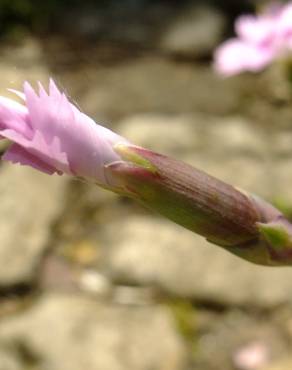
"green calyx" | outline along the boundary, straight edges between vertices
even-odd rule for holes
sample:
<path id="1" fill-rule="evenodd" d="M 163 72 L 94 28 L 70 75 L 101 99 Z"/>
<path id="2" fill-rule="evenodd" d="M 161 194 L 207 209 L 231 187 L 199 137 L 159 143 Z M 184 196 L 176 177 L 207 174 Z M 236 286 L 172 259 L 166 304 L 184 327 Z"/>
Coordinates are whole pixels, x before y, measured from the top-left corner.
<path id="1" fill-rule="evenodd" d="M 135 199 L 147 207 L 157 212 L 178 224 L 204 237 L 209 241 L 244 259 L 257 264 L 274 266 L 292 265 L 292 226 L 279 210 L 255 195 L 251 195 L 219 180 L 185 163 L 149 150 L 128 144 L 121 143 L 114 146 L 114 149 L 122 159 L 105 167 L 106 175 L 115 181 L 117 185 L 115 191 Z"/>
<path id="2" fill-rule="evenodd" d="M 262 224 L 264 223 L 258 223 L 257 225 L 260 232 L 263 237 L 270 246 L 276 250 L 274 251 L 279 251 L 287 249 L 287 248 L 292 249 L 291 237 L 286 229 L 284 225 L 272 223 Z"/>
<path id="3" fill-rule="evenodd" d="M 113 147 L 123 160 L 107 167 L 113 177 L 118 178 L 125 194 L 135 198 L 146 206 L 188 229 L 200 234 L 212 242 L 221 246 L 241 245 L 257 238 L 257 230 L 254 222 L 259 221 L 257 213 L 252 203 L 247 196 L 233 187 L 185 163 L 146 149 L 126 144 L 119 144 Z"/>
<path id="4" fill-rule="evenodd" d="M 114 150 L 120 155 L 122 159 L 136 165 L 145 169 L 153 173 L 157 172 L 156 171 L 156 169 L 151 163 L 151 162 L 142 156 L 136 151 L 134 146 L 128 145 L 123 143 L 119 143 L 114 146 Z"/>

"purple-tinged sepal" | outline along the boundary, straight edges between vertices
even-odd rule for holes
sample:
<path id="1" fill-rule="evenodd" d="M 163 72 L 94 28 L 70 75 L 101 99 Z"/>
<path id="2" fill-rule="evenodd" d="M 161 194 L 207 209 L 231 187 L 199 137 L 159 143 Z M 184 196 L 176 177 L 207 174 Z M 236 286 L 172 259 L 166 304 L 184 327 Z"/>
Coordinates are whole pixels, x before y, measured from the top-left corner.
<path id="1" fill-rule="evenodd" d="M 287 219 L 282 216 L 279 216 L 274 220 L 268 223 L 257 223 L 257 226 L 260 233 L 262 239 L 262 243 L 266 246 L 270 259 L 272 265 L 292 265 L 292 225 Z"/>
<path id="2" fill-rule="evenodd" d="M 257 240 L 258 232 L 255 222 L 262 221 L 253 201 L 248 196 L 229 185 L 185 163 L 140 147 L 124 144 L 117 144 L 114 148 L 123 160 L 107 166 L 107 170 L 110 175 L 120 180 L 121 191 L 143 203 L 147 207 L 152 209 L 190 230 L 202 235 L 211 242 L 226 247 L 245 244 Z"/>
<path id="3" fill-rule="evenodd" d="M 277 209 L 259 197 L 246 193 L 182 162 L 146 149 L 123 143 L 119 143 L 113 147 L 123 160 L 106 165 L 106 173 L 114 178 L 119 187 L 119 192 L 136 199 L 147 207 L 163 215 L 178 224 L 205 237 L 209 241 L 248 261 L 258 264 L 271 266 L 292 264 L 292 226 Z"/>

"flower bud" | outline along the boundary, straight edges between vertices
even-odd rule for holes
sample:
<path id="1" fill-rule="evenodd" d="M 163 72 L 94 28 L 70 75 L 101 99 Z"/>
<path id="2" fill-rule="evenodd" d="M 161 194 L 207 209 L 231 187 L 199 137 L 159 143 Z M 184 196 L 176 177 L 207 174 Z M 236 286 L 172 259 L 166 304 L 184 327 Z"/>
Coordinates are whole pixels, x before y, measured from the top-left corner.
<path id="1" fill-rule="evenodd" d="M 264 265 L 277 265 L 292 264 L 292 226 L 276 208 L 256 196 L 247 194 L 187 164 L 149 150 L 127 144 L 117 144 L 114 148 L 123 160 L 106 166 L 106 172 L 116 179 L 122 193 L 136 199 L 146 206 L 188 229 L 202 235 L 209 241 L 226 249 L 232 253 L 251 262 Z"/>

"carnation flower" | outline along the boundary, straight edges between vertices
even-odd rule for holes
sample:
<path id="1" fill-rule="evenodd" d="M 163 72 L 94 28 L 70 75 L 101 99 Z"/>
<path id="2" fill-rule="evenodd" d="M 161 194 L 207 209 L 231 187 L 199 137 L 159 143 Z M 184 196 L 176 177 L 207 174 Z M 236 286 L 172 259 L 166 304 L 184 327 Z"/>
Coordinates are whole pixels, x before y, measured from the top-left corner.
<path id="1" fill-rule="evenodd" d="M 58 173 L 71 175 L 106 186 L 112 185 L 105 176 L 104 166 L 120 159 L 119 155 L 114 151 L 113 146 L 120 142 L 128 143 L 125 139 L 106 128 L 98 124 L 70 103 L 65 94 L 60 92 L 51 79 L 48 94 L 40 83 L 39 90 L 37 94 L 28 82 L 24 83 L 24 93 L 15 92 L 24 99 L 24 105 L 4 97 L 0 97 L 0 135 L 14 142 L 1 158 L 14 163 L 19 163 L 23 165 L 28 165 L 48 174 Z"/>
<path id="2" fill-rule="evenodd" d="M 214 57 L 214 66 L 216 71 L 223 76 L 231 76 L 239 73 L 245 71 L 257 72 L 263 69 L 274 60 L 287 57 L 292 47 L 292 2 L 284 6 L 271 6 L 263 13 L 257 16 L 249 15 L 245 15 L 238 18 L 235 23 L 235 32 L 237 37 L 228 40 L 221 45 L 215 50 Z"/>
<path id="3" fill-rule="evenodd" d="M 24 93 L 16 92 L 24 101 L 24 105 L 0 96 L 0 136 L 13 142 L 1 158 L 11 162 L 30 166 L 48 174 L 65 174 L 77 177 L 133 198 L 182 226 L 203 236 L 209 241 L 226 249 L 235 255 L 258 264 L 269 265 L 279 265 L 292 264 L 292 225 L 277 209 L 260 199 L 237 189 L 187 164 L 177 160 L 131 144 L 125 139 L 93 121 L 69 101 L 65 94 L 60 92 L 51 80 L 48 94 L 40 84 L 38 94 L 28 83 L 24 83 Z"/>

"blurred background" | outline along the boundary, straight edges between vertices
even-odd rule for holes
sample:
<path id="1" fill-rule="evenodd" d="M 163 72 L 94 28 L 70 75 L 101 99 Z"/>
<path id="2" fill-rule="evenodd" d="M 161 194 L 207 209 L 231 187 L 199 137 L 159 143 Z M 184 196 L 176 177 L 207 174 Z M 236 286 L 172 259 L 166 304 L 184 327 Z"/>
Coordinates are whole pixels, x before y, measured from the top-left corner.
<path id="1" fill-rule="evenodd" d="M 145 210 L 131 201 L 67 177 L 47 176 L 28 168 L 0 163 L 0 370 L 292 370 L 292 268 L 269 268 L 252 265 L 208 243 L 202 238 Z M 219 78 L 212 69 L 213 50 L 227 38 L 232 36 L 234 19 L 240 14 L 253 12 L 263 1 L 125 0 L 0 0 L 0 93 L 8 95 L 7 88 L 21 88 L 23 81 L 28 79 L 34 86 L 38 80 L 47 86 L 50 75 L 81 109 L 96 120 L 136 143 L 183 160 L 229 183 L 256 193 L 274 203 L 288 216 L 292 216 L 292 101 L 284 81 L 272 68 L 259 74 L 244 74 L 227 79 Z M 1 142 L 1 152 L 8 145 Z"/>

